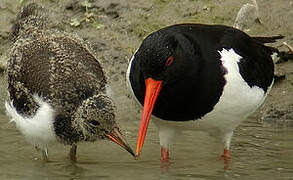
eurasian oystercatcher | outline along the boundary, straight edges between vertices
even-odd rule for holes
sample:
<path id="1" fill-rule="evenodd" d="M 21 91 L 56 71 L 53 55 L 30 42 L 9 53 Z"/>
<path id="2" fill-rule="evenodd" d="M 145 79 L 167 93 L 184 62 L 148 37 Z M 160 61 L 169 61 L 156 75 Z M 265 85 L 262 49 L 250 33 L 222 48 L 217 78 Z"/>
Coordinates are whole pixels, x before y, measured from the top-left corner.
<path id="1" fill-rule="evenodd" d="M 6 109 L 8 114 L 26 139 L 38 149 L 42 150 L 44 159 L 48 156 L 47 148 L 50 143 L 56 140 L 67 145 L 71 145 L 70 156 L 70 160 L 76 160 L 76 153 L 77 143 L 83 141 L 93 142 L 100 139 L 108 139 L 118 144 L 134 156 L 134 154 L 131 148 L 123 137 L 115 118 L 115 108 L 113 103 L 106 93 L 106 78 L 102 68 L 99 62 L 91 51 L 89 47 L 82 39 L 75 35 L 55 30 L 47 30 L 47 18 L 43 14 L 45 10 L 36 4 L 30 4 L 22 9 L 17 17 L 12 33 L 15 41 L 8 62 L 8 89 L 11 101 L 10 103 L 6 102 Z"/>
<path id="2" fill-rule="evenodd" d="M 150 118 L 152 114 L 160 119 L 156 125 L 158 126 L 161 149 L 161 161 L 169 161 L 169 146 L 176 134 L 177 127 L 192 121 L 197 128 L 211 133 L 212 135 L 221 137 L 224 145 L 224 153 L 222 157 L 226 160 L 230 160 L 230 144 L 234 129 L 262 104 L 274 81 L 274 66 L 271 55 L 279 50 L 263 44 L 273 42 L 283 36 L 265 37 L 251 37 L 245 33 L 234 28 L 222 25 L 186 24 L 177 24 L 159 30 L 148 35 L 134 54 L 129 64 L 127 74 L 127 81 L 135 97 L 143 107 L 141 122 L 137 142 L 136 157 L 140 154 L 145 138 Z"/>

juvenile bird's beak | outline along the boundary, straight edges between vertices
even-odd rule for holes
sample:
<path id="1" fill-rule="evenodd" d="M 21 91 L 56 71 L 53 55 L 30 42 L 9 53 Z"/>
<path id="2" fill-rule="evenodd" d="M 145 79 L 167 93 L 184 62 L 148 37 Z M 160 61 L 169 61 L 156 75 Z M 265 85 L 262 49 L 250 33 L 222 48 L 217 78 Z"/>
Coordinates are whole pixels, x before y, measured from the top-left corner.
<path id="1" fill-rule="evenodd" d="M 151 78 L 149 78 L 145 80 L 145 84 L 146 86 L 144 102 L 143 111 L 141 120 L 140 129 L 138 136 L 136 152 L 136 157 L 138 157 L 140 153 L 143 146 L 147 130 L 150 118 L 156 101 L 162 86 L 162 81 L 157 81 Z"/>
<path id="2" fill-rule="evenodd" d="M 130 146 L 124 138 L 118 128 L 114 128 L 111 132 L 107 133 L 106 136 L 107 138 L 120 146 L 130 153 L 132 156 L 136 156 L 135 155 L 133 151 Z"/>

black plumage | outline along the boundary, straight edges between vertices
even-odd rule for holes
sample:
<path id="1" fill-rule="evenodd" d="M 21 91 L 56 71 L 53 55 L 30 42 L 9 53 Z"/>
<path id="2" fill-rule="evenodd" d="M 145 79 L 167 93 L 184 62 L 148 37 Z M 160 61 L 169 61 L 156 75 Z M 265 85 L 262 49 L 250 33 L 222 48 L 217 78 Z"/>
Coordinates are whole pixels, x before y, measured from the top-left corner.
<path id="1" fill-rule="evenodd" d="M 143 104 L 145 87 L 144 80 L 149 77 L 159 80 L 163 80 L 163 87 L 153 110 L 153 114 L 160 118 L 173 121 L 179 121 L 199 119 L 212 110 L 222 94 L 223 88 L 225 84 L 225 70 L 221 65 L 220 56 L 218 52 L 224 49 L 234 49 L 236 53 L 240 55 L 242 59 L 239 63 L 240 74 L 250 86 L 257 86 L 266 91 L 271 84 L 273 79 L 274 66 L 270 56 L 274 51 L 269 47 L 262 44 L 282 37 L 267 38 L 264 42 L 259 38 L 252 38 L 243 32 L 228 26 L 218 25 L 188 24 L 181 24 L 164 28 L 149 35 L 142 43 L 134 57 L 129 77 L 131 85 L 135 95 L 141 104 Z M 174 62 L 171 66 L 166 68 L 164 64 L 167 58 L 174 55 Z"/>
<path id="2" fill-rule="evenodd" d="M 273 83 L 274 71 L 274 66 L 271 55 L 279 52 L 276 48 L 270 47 L 263 44 L 274 42 L 283 36 L 265 37 L 252 37 L 237 29 L 222 25 L 186 24 L 178 24 L 163 28 L 147 36 L 143 41 L 133 56 L 129 64 L 127 76 L 129 85 L 136 99 L 143 106 L 143 110 L 137 144 L 136 155 L 138 156 L 142 148 L 151 114 L 162 120 L 155 121 L 159 130 L 161 149 L 161 159 L 167 162 L 169 154 L 168 147 L 176 136 L 176 132 L 182 129 L 174 127 L 179 124 L 171 121 L 181 122 L 197 120 L 195 125 L 214 136 L 221 138 L 224 145 L 224 159 L 228 160 L 230 157 L 229 148 L 234 129 L 250 114 L 260 106 Z"/>

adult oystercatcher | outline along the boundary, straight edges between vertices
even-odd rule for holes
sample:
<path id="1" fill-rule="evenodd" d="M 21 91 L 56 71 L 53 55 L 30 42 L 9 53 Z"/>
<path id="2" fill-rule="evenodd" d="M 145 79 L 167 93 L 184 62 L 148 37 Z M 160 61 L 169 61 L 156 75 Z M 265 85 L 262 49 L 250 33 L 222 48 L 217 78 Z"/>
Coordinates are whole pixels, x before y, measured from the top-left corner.
<path id="1" fill-rule="evenodd" d="M 231 27 L 220 25 L 186 24 L 177 24 L 159 30 L 148 35 L 134 54 L 129 64 L 127 74 L 127 81 L 135 97 L 143 107 L 141 122 L 137 143 L 136 156 L 139 156 L 143 146 L 151 114 L 159 118 L 157 125 L 158 126 L 161 149 L 161 161 L 169 161 L 169 146 L 176 135 L 177 125 L 190 124 L 186 121 L 192 121 L 197 128 L 209 132 L 213 135 L 221 137 L 224 145 L 224 153 L 222 157 L 226 160 L 230 160 L 230 143 L 234 130 L 246 117 L 257 109 L 263 102 L 273 83 L 274 67 L 271 55 L 279 50 L 263 44 L 273 42 L 283 36 L 267 37 L 251 37 L 241 31 Z"/>
<path id="2" fill-rule="evenodd" d="M 7 112 L 12 117 L 11 121 L 15 122 L 17 127 L 29 142 L 37 148 L 42 150 L 44 159 L 48 157 L 47 147 L 53 141 L 58 141 L 67 145 L 71 145 L 70 156 L 70 160 L 76 160 L 76 153 L 77 143 L 81 141 L 87 141 L 92 142 L 101 139 L 108 139 L 118 144 L 134 156 L 134 153 L 122 135 L 119 127 L 115 119 L 115 108 L 113 102 L 106 94 L 106 78 L 102 68 L 99 62 L 91 51 L 88 45 L 78 36 L 54 30 L 46 30 L 47 24 L 47 19 L 43 14 L 45 10 L 36 4 L 30 4 L 22 9 L 17 18 L 12 32 L 15 42 L 8 61 L 8 90 L 10 94 L 11 103 L 5 103 Z"/>

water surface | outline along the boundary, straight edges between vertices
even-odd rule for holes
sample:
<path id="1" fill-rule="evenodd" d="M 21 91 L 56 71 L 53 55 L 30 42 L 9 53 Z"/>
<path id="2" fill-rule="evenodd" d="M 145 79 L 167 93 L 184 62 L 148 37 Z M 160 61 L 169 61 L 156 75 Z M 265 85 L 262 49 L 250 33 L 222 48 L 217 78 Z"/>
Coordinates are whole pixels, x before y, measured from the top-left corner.
<path id="1" fill-rule="evenodd" d="M 259 123 L 254 119 L 249 119 L 237 129 L 232 142 L 232 162 L 229 170 L 224 170 L 224 166 L 223 161 L 217 159 L 222 152 L 221 146 L 216 139 L 201 132 L 187 130 L 183 134 L 172 147 L 171 161 L 167 168 L 162 166 L 159 160 L 159 144 L 156 128 L 151 124 L 148 133 L 142 155 L 139 160 L 134 160 L 129 154 L 125 152 L 116 145 L 107 141 L 101 141 L 94 143 L 83 143 L 78 146 L 78 162 L 74 163 L 70 162 L 66 155 L 70 147 L 56 144 L 49 148 L 49 162 L 43 162 L 41 158 L 41 153 L 36 151 L 32 146 L 28 144 L 16 129 L 13 124 L 9 124 L 6 116 L 2 115 L 0 117 L 0 150 L 1 154 L 0 159 L 0 179 L 28 179 L 32 180 L 47 179 L 66 179 L 70 180 L 75 179 L 126 179 L 130 180 L 145 179 L 216 179 L 292 179 L 293 177 L 293 132 L 291 127 L 284 128 L 276 127 L 271 124 L 265 124 Z M 129 142 L 134 148 L 136 142 L 137 124 L 130 120 L 121 124 L 127 128 L 126 135 Z"/>
<path id="2" fill-rule="evenodd" d="M 192 129 L 187 129 L 171 149 L 171 162 L 168 167 L 162 167 L 160 160 L 160 153 L 159 140 L 156 127 L 151 122 L 140 160 L 134 160 L 129 154 L 113 143 L 107 141 L 79 144 L 77 153 L 78 162 L 74 163 L 70 162 L 67 156 L 70 147 L 59 144 L 52 145 L 49 149 L 49 162 L 42 162 L 41 153 L 36 151 L 31 145 L 27 143 L 12 123 L 8 123 L 8 118 L 2 113 L 0 117 L 0 180 L 38 180 L 42 179 L 51 180 L 59 179 L 66 180 L 82 179 L 87 180 L 96 179 L 107 180 L 111 179 L 142 180 L 162 179 L 171 180 L 175 179 L 216 180 L 222 179 L 277 180 L 293 179 L 293 127 L 281 127 L 273 124 L 259 122 L 260 117 L 252 117 L 243 123 L 236 129 L 232 142 L 231 148 L 232 162 L 229 170 L 224 170 L 223 161 L 217 160 L 223 150 L 218 140 L 202 132 L 197 132 Z M 72 0 L 57 1 L 49 0 L 41 0 L 42 4 L 52 12 L 53 20 L 60 29 L 76 33 L 85 39 L 89 41 L 108 75 L 113 92 L 113 98 L 117 106 L 120 124 L 131 146 L 135 148 L 136 143 L 141 111 L 134 101 L 128 98 L 130 94 L 125 85 L 125 73 L 128 61 L 141 42 L 144 36 L 157 29 L 171 24 L 187 22 L 232 25 L 239 9 L 249 0 L 231 0 L 219 1 L 189 0 L 171 1 L 121 0 L 93 1 L 95 6 L 90 11 L 97 15 L 97 23 L 101 23 L 101 28 L 96 28 L 92 24 L 83 23 L 81 27 L 76 28 L 69 25 L 72 18 L 84 19 L 84 7 L 77 4 L 72 4 Z M 259 36 L 281 34 L 286 36 L 284 41 L 292 45 L 293 19 L 293 4 L 291 0 L 258 0 L 262 25 L 253 24 L 247 34 Z M 7 36 L 21 3 L 30 1 L 6 0 L 0 0 L 0 61 L 6 61 L 11 48 Z M 288 62 L 283 64 L 277 64 L 286 72 L 286 79 L 278 85 L 274 86 L 265 105 L 285 107 L 288 102 L 292 104 L 293 90 L 293 62 Z M 4 110 L 3 101 L 7 98 L 5 79 L 0 77 L 0 113 Z M 117 12 L 119 18 L 113 18 L 110 12 Z M 279 41 L 274 47 L 283 42 Z"/>

